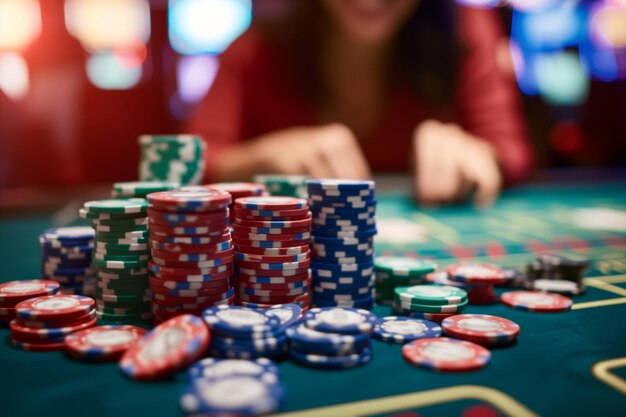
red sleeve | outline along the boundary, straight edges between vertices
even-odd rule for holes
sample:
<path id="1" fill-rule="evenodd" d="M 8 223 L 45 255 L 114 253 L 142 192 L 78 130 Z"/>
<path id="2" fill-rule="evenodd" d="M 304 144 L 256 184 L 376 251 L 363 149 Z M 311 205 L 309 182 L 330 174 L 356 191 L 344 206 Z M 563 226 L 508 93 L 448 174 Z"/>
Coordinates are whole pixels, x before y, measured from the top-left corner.
<path id="1" fill-rule="evenodd" d="M 244 110 L 246 106 L 244 98 L 246 74 L 254 63 L 256 47 L 255 35 L 249 31 L 240 36 L 220 57 L 218 73 L 210 90 L 184 129 L 185 132 L 201 135 L 207 144 L 205 154 L 206 168 L 204 178 L 208 180 L 213 176 L 214 162 L 222 150 L 232 146 L 243 139 L 243 132 L 245 120 Z"/>
<path id="2" fill-rule="evenodd" d="M 473 134 L 489 141 L 496 149 L 505 179 L 508 184 L 519 182 L 528 176 L 532 167 L 534 156 L 528 138 L 522 115 L 517 88 L 513 79 L 502 72 L 496 63 L 498 43 L 505 39 L 500 20 L 496 12 L 485 9 L 469 7 L 459 7 L 460 32 L 466 49 L 466 56 L 461 68 L 457 98 L 457 105 L 463 126 Z"/>

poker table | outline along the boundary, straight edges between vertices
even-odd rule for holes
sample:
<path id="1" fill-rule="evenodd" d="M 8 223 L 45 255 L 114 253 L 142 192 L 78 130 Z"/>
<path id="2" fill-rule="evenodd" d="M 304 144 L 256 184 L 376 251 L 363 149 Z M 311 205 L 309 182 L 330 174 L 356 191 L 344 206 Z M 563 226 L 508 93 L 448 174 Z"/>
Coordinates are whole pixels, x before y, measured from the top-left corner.
<path id="1" fill-rule="evenodd" d="M 586 279 L 587 293 L 574 299 L 573 310 L 563 313 L 537 313 L 514 310 L 503 305 L 469 306 L 465 312 L 492 314 L 512 319 L 522 327 L 516 345 L 492 350 L 492 361 L 482 370 L 456 374 L 436 372 L 410 365 L 402 357 L 401 346 L 374 341 L 374 360 L 361 368 L 338 371 L 325 371 L 300 367 L 287 360 L 280 364 L 281 377 L 288 393 L 283 412 L 285 416 L 465 416 L 626 416 L 626 182 L 546 184 L 521 187 L 505 191 L 492 209 L 477 209 L 467 205 L 427 209 L 414 204 L 404 187 L 394 187 L 393 183 L 379 187 L 377 253 L 429 257 L 442 266 L 462 260 L 484 261 L 510 267 L 522 267 L 539 253 L 547 251 L 587 257 L 593 262 Z M 42 415 L 79 416 L 180 416 L 179 398 L 187 383 L 185 371 L 161 382 L 137 382 L 124 377 L 115 364 L 92 364 L 73 361 L 60 352 L 48 353 L 21 352 L 9 346 L 7 327 L 0 329 L 0 369 L 2 414 L 11 417 Z M 44 228 L 81 222 L 67 215 L 67 209 L 4 215 L 0 220 L 0 281 L 39 277 L 39 251 L 37 236 Z M 390 315 L 388 306 L 373 309 L 378 316 Z M 500 293 L 511 289 L 499 288 Z"/>

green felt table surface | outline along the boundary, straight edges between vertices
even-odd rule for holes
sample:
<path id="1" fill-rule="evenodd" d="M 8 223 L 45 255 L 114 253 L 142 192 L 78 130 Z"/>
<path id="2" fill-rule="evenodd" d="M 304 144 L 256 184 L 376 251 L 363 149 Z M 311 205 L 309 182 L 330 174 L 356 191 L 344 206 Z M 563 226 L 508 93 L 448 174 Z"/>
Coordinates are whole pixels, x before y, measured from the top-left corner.
<path id="1" fill-rule="evenodd" d="M 418 208 L 404 192 L 379 192 L 377 253 L 431 257 L 442 266 L 461 260 L 471 259 L 518 267 L 533 259 L 536 252 L 551 250 L 589 257 L 594 262 L 587 279 L 588 293 L 576 298 L 573 310 L 565 313 L 546 314 L 517 311 L 500 304 L 487 306 L 469 306 L 465 312 L 499 315 L 515 321 L 522 327 L 518 343 L 511 347 L 492 350 L 492 359 L 487 367 L 475 372 L 456 374 L 439 373 L 411 366 L 402 359 L 401 346 L 374 341 L 374 360 L 362 368 L 339 371 L 324 371 L 300 367 L 289 361 L 280 362 L 281 378 L 288 393 L 283 413 L 306 416 L 366 416 L 391 415 L 414 416 L 591 416 L 626 416 L 626 228 L 623 216 L 626 207 L 626 184 L 596 184 L 584 186 L 540 186 L 519 188 L 505 192 L 494 208 L 479 210 L 466 205 L 433 209 Z M 61 353 L 32 353 L 15 350 L 8 344 L 8 329 L 0 329 L 1 415 L 15 417 L 41 415 L 68 416 L 182 416 L 178 399 L 188 382 L 183 371 L 166 381 L 148 383 L 133 381 L 121 375 L 116 364 L 92 364 L 73 361 Z M 0 218 L 0 281 L 38 277 L 40 268 L 38 233 L 55 225 L 51 214 Z M 380 306 L 373 310 L 379 316 L 389 315 L 389 308 Z"/>

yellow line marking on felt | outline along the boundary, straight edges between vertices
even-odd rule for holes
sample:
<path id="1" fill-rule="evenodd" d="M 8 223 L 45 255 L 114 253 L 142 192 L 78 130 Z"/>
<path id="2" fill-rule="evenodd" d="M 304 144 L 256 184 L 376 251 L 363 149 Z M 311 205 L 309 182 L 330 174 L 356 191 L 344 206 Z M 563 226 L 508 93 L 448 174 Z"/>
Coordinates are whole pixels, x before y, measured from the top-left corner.
<path id="1" fill-rule="evenodd" d="M 613 305 L 624 304 L 626 303 L 626 298 L 612 298 L 614 299 L 600 300 L 594 301 L 574 304 L 571 309 L 574 310 L 578 310 L 590 308 L 601 307 Z"/>
<path id="2" fill-rule="evenodd" d="M 617 275 L 603 276 L 589 277 L 592 279 L 596 280 L 601 281 L 604 283 L 616 284 L 617 283 L 626 283 L 626 274 L 619 274 Z M 585 278 L 588 279 L 590 278 Z"/>
<path id="3" fill-rule="evenodd" d="M 589 278 L 584 281 L 587 285 L 595 287 L 602 290 L 610 292 L 626 297 L 626 289 L 621 288 L 606 282 L 593 278 Z"/>
<path id="4" fill-rule="evenodd" d="M 626 395 L 626 380 L 610 372 L 611 369 L 618 368 L 626 366 L 626 357 L 597 362 L 592 368 L 592 373 L 600 380 L 617 390 Z"/>
<path id="5" fill-rule="evenodd" d="M 458 234 L 456 230 L 437 220 L 421 212 L 413 212 L 412 215 L 417 222 L 428 227 L 430 232 L 429 236 L 436 238 L 447 244 L 458 244 L 459 242 Z"/>
<path id="6" fill-rule="evenodd" d="M 508 415 L 518 417 L 538 417 L 535 413 L 513 398 L 503 392 L 489 387 L 470 385 L 463 385 L 454 387 L 450 387 L 394 396 L 323 407 L 285 413 L 276 415 L 282 417 L 362 417 L 371 415 L 396 412 L 449 402 L 470 399 L 480 400 L 493 406 Z"/>

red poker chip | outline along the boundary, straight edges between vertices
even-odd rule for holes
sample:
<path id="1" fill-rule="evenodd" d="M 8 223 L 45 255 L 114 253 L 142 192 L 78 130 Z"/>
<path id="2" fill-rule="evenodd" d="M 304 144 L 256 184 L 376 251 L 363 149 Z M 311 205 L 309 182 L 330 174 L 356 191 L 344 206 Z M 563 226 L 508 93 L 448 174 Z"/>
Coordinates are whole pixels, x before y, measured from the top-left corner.
<path id="1" fill-rule="evenodd" d="M 23 320 L 37 320 L 46 321 L 58 319 L 73 318 L 80 316 L 94 309 L 95 302 L 93 298 L 77 295 L 52 295 L 33 298 L 21 302 L 17 304 L 16 309 L 17 316 Z"/>
<path id="2" fill-rule="evenodd" d="M 310 226 L 296 227 L 285 228 L 273 227 L 256 227 L 244 226 L 236 223 L 232 225 L 232 227 L 234 232 L 240 235 L 244 236 L 250 234 L 288 235 L 298 234 L 303 233 L 310 232 L 311 229 Z"/>
<path id="3" fill-rule="evenodd" d="M 160 309 L 166 308 L 172 311 L 176 311 L 180 314 L 181 312 L 198 311 L 202 312 L 203 310 L 216 304 L 224 301 L 224 299 L 221 299 L 217 301 L 202 302 L 200 303 L 191 303 L 193 302 L 185 303 L 176 303 L 164 302 L 153 300 L 153 306 L 155 305 Z"/>
<path id="4" fill-rule="evenodd" d="M 413 340 L 402 347 L 402 353 L 405 360 L 412 364 L 435 370 L 447 372 L 462 372 L 476 370 L 486 366 L 491 357 L 491 353 L 483 347 L 474 343 L 445 337 L 427 338 Z"/>
<path id="5" fill-rule="evenodd" d="M 200 296 L 178 297 L 157 293 L 153 293 L 152 301 L 164 305 L 168 306 L 178 304 L 202 304 L 211 303 L 225 298 L 229 295 L 227 290 L 226 292 L 211 294 L 212 295 Z"/>
<path id="6" fill-rule="evenodd" d="M 187 228 L 197 228 L 206 227 L 213 230 L 221 229 L 229 225 L 229 220 L 228 216 L 218 220 L 205 221 L 187 222 L 178 221 L 180 222 L 167 221 L 162 219 L 149 218 L 149 228 L 157 227 L 180 228 L 182 227 Z"/>
<path id="7" fill-rule="evenodd" d="M 224 241 L 212 244 L 203 245 L 187 244 L 165 243 L 151 240 L 149 242 L 152 249 L 174 253 L 204 253 L 206 254 L 218 252 L 234 247 L 230 241 L 227 246 Z"/>
<path id="8" fill-rule="evenodd" d="M 226 271 L 214 274 L 170 274 L 152 273 L 151 276 L 159 280 L 179 282 L 182 283 L 202 283 L 214 281 L 219 281 L 230 278 L 233 273 L 232 269 Z"/>
<path id="9" fill-rule="evenodd" d="M 215 297 L 225 293 L 232 287 L 228 281 L 224 281 L 222 285 L 213 287 L 194 289 L 181 289 L 173 290 L 161 287 L 150 287 L 153 294 L 159 294 L 169 299 L 173 296 L 182 297 L 198 298 L 203 297 Z"/>
<path id="10" fill-rule="evenodd" d="M 309 231 L 303 233 L 285 234 L 266 234 L 244 233 L 233 231 L 232 235 L 233 239 L 242 240 L 262 241 L 271 242 L 277 242 L 300 240 L 306 240 L 310 239 L 311 235 Z"/>
<path id="11" fill-rule="evenodd" d="M 205 237 L 218 237 L 230 231 L 226 223 L 214 228 L 206 226 L 194 227 L 174 227 L 154 225 L 150 226 L 150 236 L 156 235 L 157 236 L 163 236 L 167 237 L 171 236 L 198 237 L 202 236 Z"/>
<path id="12" fill-rule="evenodd" d="M 267 192 L 265 185 L 256 183 L 242 182 L 224 182 L 220 183 L 213 183 L 200 186 L 207 189 L 215 189 L 225 191 L 231 194 L 233 198 L 233 200 L 240 197 L 257 196 L 262 195 Z"/>
<path id="13" fill-rule="evenodd" d="M 308 207 L 293 209 L 278 209 L 268 210 L 246 209 L 239 206 L 235 205 L 234 210 L 235 218 L 259 221 L 276 220 L 301 220 L 309 216 L 310 212 Z"/>
<path id="14" fill-rule="evenodd" d="M 306 288 L 310 287 L 309 283 L 305 280 L 297 282 L 285 283 L 260 283 L 246 282 L 235 280 L 233 286 L 238 289 L 247 288 L 258 290 L 276 290 L 280 291 L 283 290 L 287 290 L 299 288 Z"/>
<path id="15" fill-rule="evenodd" d="M 228 271 L 232 271 L 234 267 L 232 263 L 213 267 L 199 268 L 185 268 L 177 267 L 161 266 L 157 264 L 152 263 L 148 263 L 148 267 L 151 272 L 156 274 L 171 275 L 181 275 L 185 276 L 192 275 L 213 275 L 224 272 Z"/>
<path id="16" fill-rule="evenodd" d="M 202 261 L 209 260 L 222 259 L 227 257 L 234 256 L 235 251 L 233 246 L 230 248 L 225 250 L 214 252 L 206 253 L 202 252 L 194 253 L 185 253 L 165 251 L 160 250 L 156 249 L 152 249 L 151 252 L 153 256 L 163 259 L 170 259 L 177 260 L 183 262 Z"/>
<path id="17" fill-rule="evenodd" d="M 267 270 L 255 268 L 245 268 L 239 267 L 237 271 L 240 275 L 260 276 L 271 277 L 287 277 L 298 276 L 308 274 L 308 268 L 299 269 L 277 270 Z"/>
<path id="18" fill-rule="evenodd" d="M 232 197 L 228 192 L 214 189 L 205 189 L 198 187 L 186 187 L 186 188 L 174 190 L 152 193 L 146 197 L 156 210 L 170 211 L 172 209 L 178 211 L 209 211 L 222 209 L 227 206 L 232 202 Z"/>
<path id="19" fill-rule="evenodd" d="M 15 319 L 16 323 L 21 326 L 31 328 L 45 329 L 58 328 L 69 327 L 77 325 L 96 318 L 96 310 L 94 309 L 83 315 L 74 318 L 68 319 L 64 319 L 51 321 L 31 320 L 23 320 L 19 318 Z"/>
<path id="20" fill-rule="evenodd" d="M 236 251 L 245 254 L 251 254 L 267 256 L 280 256 L 295 255 L 310 252 L 310 247 L 308 243 L 303 245 L 290 247 L 276 248 L 265 248 L 255 247 L 244 245 L 237 245 Z"/>
<path id="21" fill-rule="evenodd" d="M 76 358 L 96 360 L 100 361 L 109 360 L 116 360 L 134 344 L 148 332 L 146 329 L 130 325 L 110 325 L 93 327 L 73 333 L 65 338 L 67 353 Z"/>
<path id="22" fill-rule="evenodd" d="M 19 302 L 35 297 L 55 294 L 59 291 L 60 285 L 58 282 L 50 280 L 19 280 L 7 282 L 0 284 L 0 303 L 10 303 L 5 307 L 12 307 Z"/>
<path id="23" fill-rule="evenodd" d="M 303 261 L 290 262 L 276 263 L 268 263 L 249 261 L 238 261 L 237 265 L 241 269 L 253 269 L 259 271 L 263 270 L 284 271 L 295 270 L 300 270 L 309 268 L 310 264 L 310 260 L 305 260 Z"/>
<path id="24" fill-rule="evenodd" d="M 248 302 L 241 300 L 236 300 L 236 305 L 252 308 L 257 308 L 264 309 L 273 307 L 275 304 L 254 303 Z M 310 303 L 302 302 L 297 302 L 293 304 L 297 304 L 302 308 L 303 312 L 303 313 L 310 308 Z"/>
<path id="25" fill-rule="evenodd" d="M 275 196 L 255 196 L 253 197 L 245 197 L 239 198 L 234 201 L 234 205 L 236 209 L 271 211 L 279 211 L 308 209 L 308 205 L 307 200 L 293 197 Z"/>
<path id="26" fill-rule="evenodd" d="M 453 337 L 474 342 L 489 343 L 505 343 L 514 340 L 518 335 L 520 331 L 520 326 L 516 323 L 512 321 L 498 316 L 479 314 L 459 314 L 444 319 L 442 323 L 442 328 L 445 333 Z"/>
<path id="27" fill-rule="evenodd" d="M 455 264 L 445 268 L 451 280 L 471 284 L 500 284 L 507 280 L 504 271 L 500 268 L 494 265 L 481 263 L 464 263 L 462 264 Z"/>
<path id="28" fill-rule="evenodd" d="M 152 257 L 152 262 L 157 265 L 161 266 L 179 268 L 190 268 L 194 269 L 211 268 L 216 267 L 221 265 L 225 265 L 232 264 L 235 257 L 233 252 L 230 256 L 220 259 L 209 260 L 203 261 L 187 261 L 189 262 L 175 260 L 171 259 L 162 259 L 155 256 Z"/>
<path id="29" fill-rule="evenodd" d="M 303 297 L 308 297 L 309 293 L 308 292 L 300 295 L 290 296 L 256 296 L 244 294 L 237 294 L 237 299 L 243 301 L 256 303 L 275 304 L 279 304 L 296 302 Z"/>
<path id="30" fill-rule="evenodd" d="M 166 280 L 154 277 L 150 277 L 149 281 L 149 285 L 151 289 L 158 288 L 169 290 L 189 289 L 194 290 L 206 289 L 215 288 L 221 287 L 230 282 L 227 275 L 225 278 L 221 279 L 212 280 L 201 282 L 189 282 L 183 283 L 182 287 L 180 281 Z"/>
<path id="31" fill-rule="evenodd" d="M 306 281 L 310 279 L 310 275 L 307 270 L 307 272 L 298 275 L 290 276 L 278 276 L 272 277 L 255 275 L 245 274 L 240 272 L 235 278 L 238 282 L 243 283 L 256 283 L 283 284 Z"/>
<path id="32" fill-rule="evenodd" d="M 219 236 L 213 236 L 209 237 L 203 236 L 163 236 L 156 234 L 150 234 L 150 240 L 163 243 L 178 244 L 210 245 L 222 242 L 231 240 L 231 236 L 230 231 Z"/>
<path id="33" fill-rule="evenodd" d="M 311 227 L 312 223 L 312 217 L 310 214 L 305 217 L 301 219 L 295 220 L 255 220 L 236 217 L 235 218 L 233 226 L 238 225 L 244 227 L 261 228 L 287 228 L 285 229 L 296 228 Z"/>
<path id="34" fill-rule="evenodd" d="M 244 250 L 240 248 L 241 246 L 248 247 L 248 246 L 260 248 L 283 248 L 300 247 L 309 244 L 309 239 L 298 240 L 280 241 L 247 240 L 243 239 L 240 239 L 233 235 L 233 242 L 236 246 L 236 250 L 240 252 L 244 252 Z"/>
<path id="35" fill-rule="evenodd" d="M 239 286 L 237 292 L 239 299 L 241 295 L 247 296 L 266 297 L 293 297 L 301 295 L 308 292 L 308 287 L 280 289 L 256 289 L 247 287 Z"/>
<path id="36" fill-rule="evenodd" d="M 1 307 L 0 310 L 0 321 L 3 322 L 8 322 L 16 318 L 16 313 L 15 308 L 9 308 Z"/>
<path id="37" fill-rule="evenodd" d="M 251 262 L 257 262 L 275 264 L 275 263 L 296 262 L 311 261 L 311 251 L 295 255 L 288 255 L 274 256 L 268 255 L 250 254 L 239 252 L 235 255 L 238 262 L 246 261 Z"/>
<path id="38" fill-rule="evenodd" d="M 561 312 L 569 310 L 574 302 L 568 297 L 558 294 L 534 291 L 512 291 L 502 294 L 501 299 L 502 303 L 513 308 L 525 311 L 542 312 Z"/>
<path id="39" fill-rule="evenodd" d="M 57 343 L 30 343 L 20 342 L 15 340 L 11 338 L 11 343 L 15 348 L 26 351 L 31 351 L 35 352 L 40 351 L 59 351 L 65 349 L 65 342 Z"/>
<path id="40" fill-rule="evenodd" d="M 177 224 L 187 224 L 192 225 L 204 223 L 212 223 L 226 221 L 228 218 L 226 210 L 222 210 L 209 213 L 172 213 L 168 211 L 162 211 L 156 210 L 152 207 L 149 207 L 147 213 L 150 222 L 153 222 L 166 225 Z"/>
<path id="41" fill-rule="evenodd" d="M 120 362 L 120 367 L 123 373 L 134 379 L 145 380 L 154 379 L 166 376 L 184 368 L 204 355 L 210 341 L 210 334 L 207 326 L 200 318 L 192 315 L 180 315 L 162 323 L 138 341 L 125 352 Z M 155 350 L 154 346 L 163 346 L 168 348 Z"/>
<path id="42" fill-rule="evenodd" d="M 74 332 L 89 328 L 95 325 L 97 320 L 94 316 L 94 318 L 82 323 L 70 326 L 66 326 L 59 328 L 52 329 L 38 328 L 31 328 L 20 325 L 14 319 L 10 324 L 10 332 L 13 339 L 17 341 L 29 343 L 58 343 L 60 338 L 63 338 Z"/>

